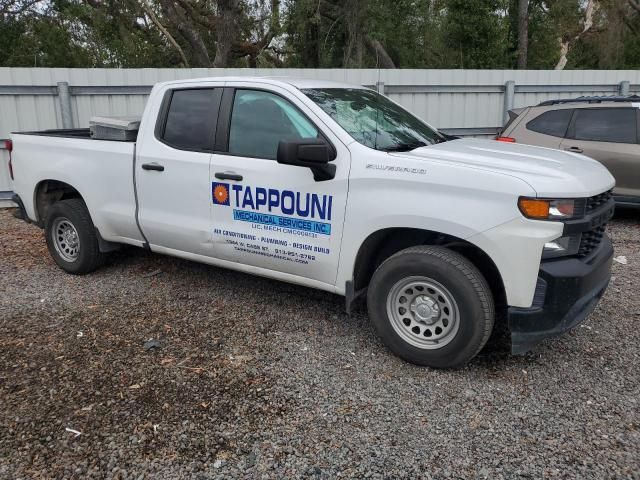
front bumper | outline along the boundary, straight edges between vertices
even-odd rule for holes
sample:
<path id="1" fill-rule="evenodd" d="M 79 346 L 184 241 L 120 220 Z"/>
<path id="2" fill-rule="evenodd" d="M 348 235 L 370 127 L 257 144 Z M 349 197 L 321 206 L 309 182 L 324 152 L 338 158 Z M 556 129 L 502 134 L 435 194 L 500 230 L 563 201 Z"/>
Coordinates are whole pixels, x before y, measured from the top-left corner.
<path id="1" fill-rule="evenodd" d="M 508 314 L 509 327 L 511 332 L 512 354 L 524 354 L 545 338 L 559 335 L 578 325 L 592 312 L 605 291 L 610 279 L 613 249 L 610 239 L 605 233 L 598 248 L 585 259 L 573 258 L 549 260 L 541 263 L 534 301 L 532 307 L 528 308 L 509 307 Z"/>

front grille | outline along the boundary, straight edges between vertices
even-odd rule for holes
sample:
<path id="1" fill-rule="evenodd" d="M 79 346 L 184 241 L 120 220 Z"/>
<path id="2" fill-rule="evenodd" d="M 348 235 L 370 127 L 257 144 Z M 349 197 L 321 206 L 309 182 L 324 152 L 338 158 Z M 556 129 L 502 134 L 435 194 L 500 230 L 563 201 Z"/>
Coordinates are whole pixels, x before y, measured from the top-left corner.
<path id="1" fill-rule="evenodd" d="M 579 257 L 588 257 L 593 251 L 599 247 L 605 233 L 606 225 L 610 215 L 606 215 L 604 216 L 596 214 L 595 218 L 602 216 L 603 220 L 599 224 L 595 225 L 589 230 L 582 233 L 578 254 Z M 608 203 L 612 197 L 612 191 L 610 190 L 603 193 L 586 199 L 585 210 L 586 215 L 591 214 L 599 209 Z"/>
<path id="2" fill-rule="evenodd" d="M 608 202 L 612 197 L 612 190 L 603 193 L 589 198 L 588 197 L 586 204 L 586 214 L 589 214 L 600 207 Z"/>
<path id="3" fill-rule="evenodd" d="M 578 257 L 586 257 L 597 248 L 600 244 L 604 235 L 606 227 L 606 224 L 595 228 L 595 229 L 582 233 L 581 241 L 578 253 Z"/>

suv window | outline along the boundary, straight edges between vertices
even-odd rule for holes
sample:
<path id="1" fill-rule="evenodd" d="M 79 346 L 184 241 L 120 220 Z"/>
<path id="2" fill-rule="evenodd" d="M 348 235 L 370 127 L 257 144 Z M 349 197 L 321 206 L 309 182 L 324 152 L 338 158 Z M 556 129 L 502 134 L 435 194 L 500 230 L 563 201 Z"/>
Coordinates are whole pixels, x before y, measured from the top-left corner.
<path id="1" fill-rule="evenodd" d="M 581 140 L 622 143 L 637 143 L 637 129 L 636 125 L 637 109 L 627 108 L 598 108 L 596 109 L 577 109 L 574 124 L 574 131 L 573 138 Z"/>
<path id="2" fill-rule="evenodd" d="M 531 131 L 562 138 L 565 136 L 573 111 L 572 109 L 562 109 L 558 110 L 553 110 L 545 112 L 527 123 L 526 128 Z"/>
<path id="3" fill-rule="evenodd" d="M 318 130 L 299 110 L 288 101 L 278 95 L 267 92 L 254 90 L 236 90 L 230 125 L 229 140 L 229 153 L 234 155 L 270 159 L 276 159 L 279 141 L 291 141 L 318 138 Z"/>
<path id="4" fill-rule="evenodd" d="M 162 139 L 168 144 L 180 149 L 201 151 L 208 150 L 212 148 L 218 111 L 218 107 L 222 92 L 221 88 L 175 90 L 172 95 L 168 110 Z"/>

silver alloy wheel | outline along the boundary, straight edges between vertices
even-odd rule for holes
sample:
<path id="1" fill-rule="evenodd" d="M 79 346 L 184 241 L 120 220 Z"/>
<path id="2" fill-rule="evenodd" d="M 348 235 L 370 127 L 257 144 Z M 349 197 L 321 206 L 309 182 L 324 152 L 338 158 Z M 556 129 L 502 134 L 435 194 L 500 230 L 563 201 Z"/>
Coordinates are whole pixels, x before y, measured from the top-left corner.
<path id="1" fill-rule="evenodd" d="M 80 246 L 80 241 L 78 233 L 73 224 L 66 217 L 60 217 L 55 219 L 51 232 L 53 243 L 58 254 L 67 262 L 73 262 L 77 260 Z"/>
<path id="2" fill-rule="evenodd" d="M 441 348 L 451 342 L 459 330 L 459 309 L 453 296 L 442 284 L 428 277 L 412 276 L 398 281 L 391 289 L 387 297 L 387 314 L 392 326 L 398 335 L 404 340 L 415 347 L 423 349 L 436 349 Z"/>

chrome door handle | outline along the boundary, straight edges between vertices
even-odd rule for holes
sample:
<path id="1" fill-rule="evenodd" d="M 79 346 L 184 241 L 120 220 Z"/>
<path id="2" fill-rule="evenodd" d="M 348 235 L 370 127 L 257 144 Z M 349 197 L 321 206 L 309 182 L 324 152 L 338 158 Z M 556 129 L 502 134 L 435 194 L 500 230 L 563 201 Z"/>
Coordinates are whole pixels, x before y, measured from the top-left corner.
<path id="1" fill-rule="evenodd" d="M 568 151 L 576 153 L 583 153 L 583 149 L 582 149 L 578 147 L 572 146 L 574 147 L 568 147 L 564 149 L 567 151 Z"/>
<path id="2" fill-rule="evenodd" d="M 214 176 L 215 176 L 215 178 L 223 180 L 223 179 L 237 181 L 241 181 L 243 180 L 243 176 L 235 173 L 233 172 L 216 172 Z"/>
<path id="3" fill-rule="evenodd" d="M 164 171 L 164 166 L 161 165 L 155 162 L 151 163 L 143 164 L 141 166 L 143 170 L 157 171 L 161 172 Z"/>

